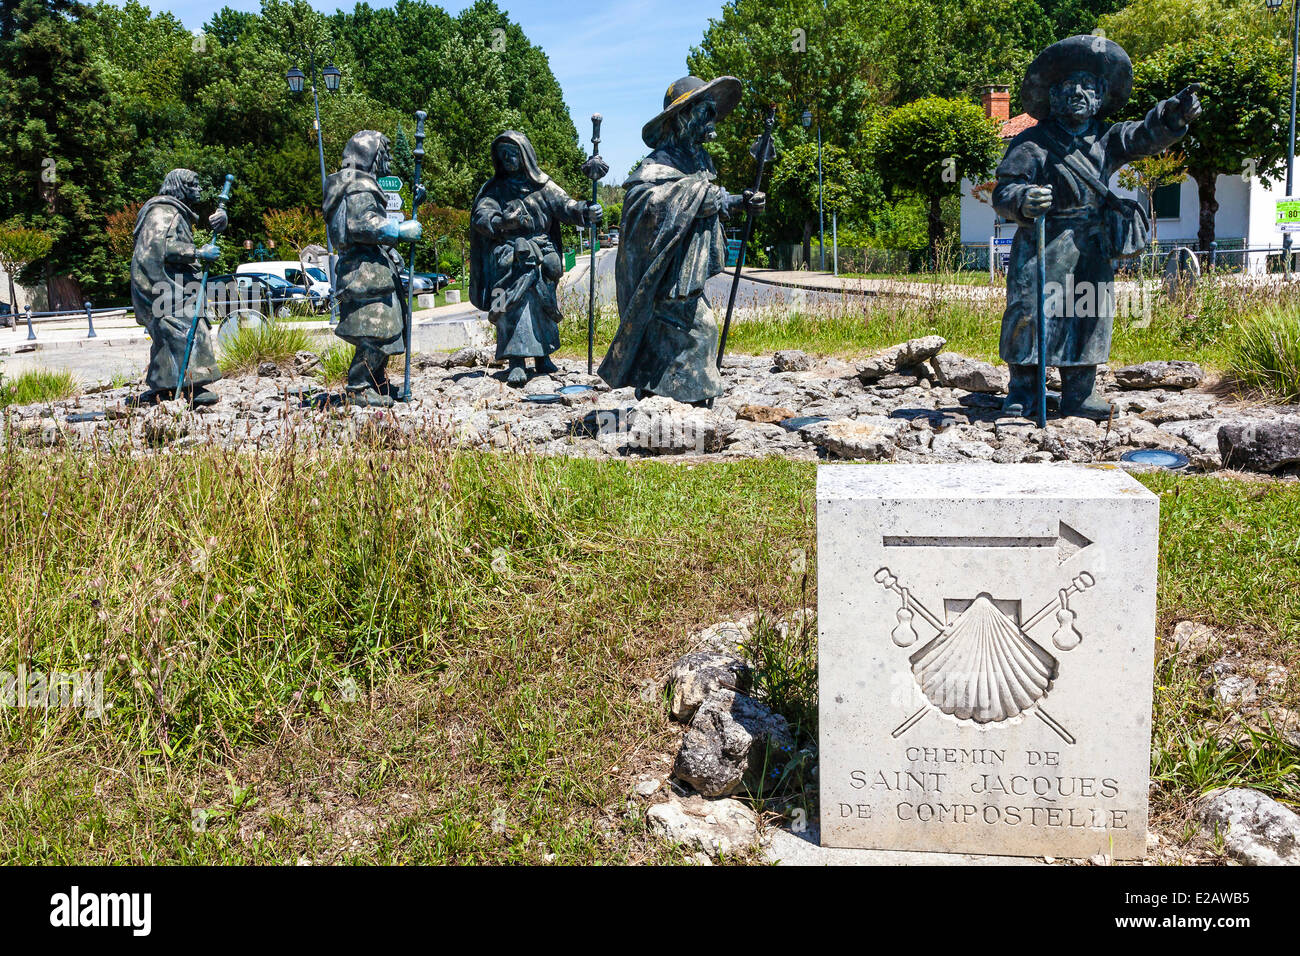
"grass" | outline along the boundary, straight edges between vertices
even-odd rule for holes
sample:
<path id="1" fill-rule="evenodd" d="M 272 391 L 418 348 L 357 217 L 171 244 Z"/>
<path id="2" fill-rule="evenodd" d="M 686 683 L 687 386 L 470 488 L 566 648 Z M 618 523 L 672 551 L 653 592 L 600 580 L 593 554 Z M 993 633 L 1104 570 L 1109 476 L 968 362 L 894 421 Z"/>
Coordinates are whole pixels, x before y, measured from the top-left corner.
<path id="1" fill-rule="evenodd" d="M 320 360 L 313 373 L 327 389 L 341 386 L 346 383 L 351 363 L 355 354 L 355 347 L 349 343 L 339 342 L 320 352 Z"/>
<path id="2" fill-rule="evenodd" d="M 0 407 L 57 401 L 73 397 L 80 391 L 80 386 L 72 372 L 67 370 L 50 370 L 37 368 L 27 370 L 7 381 L 0 374 Z"/>
<path id="3" fill-rule="evenodd" d="M 1227 368 L 1230 375 L 1243 389 L 1288 402 L 1300 401 L 1300 308 L 1293 303 L 1288 307 L 1267 309 L 1255 321 L 1245 324 L 1233 341 Z"/>
<path id="4" fill-rule="evenodd" d="M 267 362 L 282 364 L 290 362 L 298 351 L 312 350 L 315 340 L 306 330 L 283 324 L 267 324 L 254 328 L 242 328 L 221 350 L 219 364 L 223 374 L 234 375 L 255 372 L 260 364 Z"/>
<path id="5" fill-rule="evenodd" d="M 680 648 L 689 627 L 722 607 L 779 606 L 783 579 L 776 557 L 809 536 L 808 469 L 780 462 L 693 470 L 660 464 L 638 467 L 455 454 L 427 445 L 398 452 L 377 443 L 326 459 L 239 457 L 209 451 L 168 460 L 11 452 L 4 459 L 0 530 L 8 586 L 0 610 L 0 661 L 47 671 L 105 668 L 106 717 L 92 721 L 75 712 L 0 709 L 1 860 L 224 862 L 309 859 L 399 862 L 538 860 L 545 851 L 564 861 L 665 858 L 622 814 L 634 762 L 662 752 L 668 728 L 658 698 L 641 694 Z M 206 832 L 190 828 L 196 810 L 210 814 Z M 744 538 L 727 532 L 738 523 L 752 529 Z"/>
<path id="6" fill-rule="evenodd" d="M 6 587 L 0 600 L 0 670 L 104 670 L 105 715 L 0 707 L 0 860 L 7 862 L 519 862 L 666 861 L 678 854 L 650 841 L 626 797 L 639 772 L 665 773 L 674 738 L 657 687 L 697 626 L 758 611 L 752 646 L 760 688 L 792 721 L 804 742 L 816 739 L 815 620 L 792 628 L 777 624 L 792 608 L 815 608 L 814 466 L 777 459 L 700 466 L 552 459 L 454 452 L 426 439 L 397 447 L 378 430 L 344 451 L 318 457 L 296 450 L 260 457 L 210 449 L 162 457 L 8 449 L 0 457 L 0 547 L 6 558 Z M 1160 627 L 1187 616 L 1241 633 L 1243 646 L 1294 666 L 1300 607 L 1293 588 L 1300 559 L 1300 487 L 1164 475 L 1142 479 L 1162 496 Z M 1207 743 L 1213 713 L 1201 669 L 1162 664 L 1156 686 L 1156 814 L 1170 816 L 1201 790 L 1238 779 L 1297 800 L 1296 751 L 1262 735 L 1247 753 Z M 816 783 L 807 754 L 774 769 L 766 807 L 780 810 Z"/>

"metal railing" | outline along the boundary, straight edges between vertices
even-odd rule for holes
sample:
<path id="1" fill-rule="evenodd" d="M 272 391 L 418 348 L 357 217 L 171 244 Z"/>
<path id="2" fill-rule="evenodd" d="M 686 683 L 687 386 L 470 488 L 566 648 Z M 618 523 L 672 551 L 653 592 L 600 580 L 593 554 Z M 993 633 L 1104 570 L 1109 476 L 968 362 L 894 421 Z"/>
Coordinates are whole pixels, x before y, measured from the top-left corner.
<path id="1" fill-rule="evenodd" d="M 99 337 L 94 325 L 94 316 L 125 315 L 132 313 L 130 307 L 120 306 L 95 309 L 90 301 L 85 301 L 80 309 L 33 312 L 30 306 L 24 307 L 22 315 L 26 328 L 26 341 L 34 341 L 38 338 L 35 327 L 37 322 L 48 323 L 84 317 L 87 324 L 87 338 Z"/>

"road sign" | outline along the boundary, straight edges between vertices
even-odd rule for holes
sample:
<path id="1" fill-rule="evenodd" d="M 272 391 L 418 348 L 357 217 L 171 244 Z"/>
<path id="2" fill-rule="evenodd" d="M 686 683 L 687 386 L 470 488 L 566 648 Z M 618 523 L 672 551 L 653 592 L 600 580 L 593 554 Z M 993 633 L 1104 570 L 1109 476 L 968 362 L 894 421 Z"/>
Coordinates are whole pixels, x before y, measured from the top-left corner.
<path id="1" fill-rule="evenodd" d="M 399 192 L 402 187 L 402 182 L 400 178 L 395 176 L 385 176 L 378 179 L 378 183 L 381 189 L 387 192 Z"/>
<path id="2" fill-rule="evenodd" d="M 1004 273 L 1008 270 L 1011 247 L 1013 241 L 1012 237 L 990 237 L 989 245 L 991 275 L 995 267 L 1000 271 Z"/>
<path id="3" fill-rule="evenodd" d="M 403 201 L 400 193 L 394 192 L 386 192 L 387 208 L 388 211 L 400 211 L 403 207 Z"/>
<path id="4" fill-rule="evenodd" d="M 1300 232 L 1300 198 L 1294 197 L 1287 197 L 1276 200 L 1276 224 L 1278 229 L 1283 232 Z"/>
<path id="5" fill-rule="evenodd" d="M 388 219 L 394 222 L 401 223 L 405 221 L 405 214 L 400 210 L 395 211 L 389 211 L 387 214 Z"/>

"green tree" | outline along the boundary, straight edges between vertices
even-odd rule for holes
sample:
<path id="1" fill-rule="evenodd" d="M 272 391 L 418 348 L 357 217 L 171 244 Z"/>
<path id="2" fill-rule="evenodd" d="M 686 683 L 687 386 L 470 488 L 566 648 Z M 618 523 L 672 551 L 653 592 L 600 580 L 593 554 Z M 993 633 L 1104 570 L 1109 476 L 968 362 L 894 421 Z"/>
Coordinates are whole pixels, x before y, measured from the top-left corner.
<path id="1" fill-rule="evenodd" d="M 1126 6 L 1100 18 L 1097 26 L 1108 37 L 1121 45 L 1136 63 L 1171 45 L 1212 38 L 1227 40 L 1237 37 L 1273 38 L 1290 40 L 1290 18 L 1286 16 L 1269 16 L 1262 0 L 1134 0 Z"/>
<path id="2" fill-rule="evenodd" d="M 103 80 L 76 28 L 84 8 L 69 0 L 0 0 L 0 143 L 0 216 L 19 216 L 53 237 L 53 247 L 44 261 L 46 283 L 51 305 L 79 305 L 84 295 L 95 295 L 104 290 L 100 279 L 108 270 L 108 250 L 103 227 L 108 212 L 121 206 L 119 170 L 125 135 Z M 57 271 L 67 281 L 57 284 L 53 280 Z"/>
<path id="3" fill-rule="evenodd" d="M 30 266 L 44 260 L 51 252 L 53 245 L 53 236 L 45 231 L 28 227 L 17 219 L 0 225 L 0 269 L 7 273 L 9 298 L 12 311 L 16 313 L 18 308 L 15 286 L 15 276 Z"/>
<path id="4" fill-rule="evenodd" d="M 1185 156 L 1188 173 L 1197 184 L 1200 204 L 1198 239 L 1204 249 L 1215 239 L 1215 220 L 1219 205 L 1215 192 L 1218 175 L 1245 175 L 1271 179 L 1279 173 L 1285 153 L 1284 136 L 1278 134 L 1286 126 L 1288 78 L 1285 73 L 1289 51 L 1271 39 L 1246 37 L 1228 38 L 1205 37 L 1165 47 L 1135 65 L 1133 94 L 1127 110 L 1135 119 L 1159 100 L 1171 97 L 1192 82 L 1202 82 L 1203 114 L 1193 122 L 1179 147 Z"/>
<path id="5" fill-rule="evenodd" d="M 1141 191 L 1146 195 L 1152 230 L 1152 245 L 1157 241 L 1157 219 L 1154 204 L 1154 193 L 1162 187 L 1183 182 L 1187 177 L 1186 159 L 1180 153 L 1167 151 L 1160 154 L 1136 160 L 1119 171 L 1118 178 L 1119 184 L 1128 189 Z"/>
<path id="6" fill-rule="evenodd" d="M 805 261 L 811 261 L 811 239 L 818 227 L 818 192 L 817 143 L 802 143 L 777 157 L 768 188 L 773 233 L 784 236 L 798 235 L 803 248 Z M 822 199 L 828 225 L 832 211 L 842 216 L 856 211 L 862 195 L 862 178 L 846 151 L 835 145 L 822 145 Z"/>
<path id="7" fill-rule="evenodd" d="M 945 233 L 942 205 L 943 197 L 957 194 L 963 177 L 977 183 L 994 168 L 1003 151 L 997 124 L 986 117 L 981 108 L 967 101 L 927 97 L 894 110 L 871 130 L 869 148 L 872 161 L 890 198 L 909 194 L 922 197 L 928 202 L 928 235 L 930 249 L 937 259 L 943 246 Z"/>

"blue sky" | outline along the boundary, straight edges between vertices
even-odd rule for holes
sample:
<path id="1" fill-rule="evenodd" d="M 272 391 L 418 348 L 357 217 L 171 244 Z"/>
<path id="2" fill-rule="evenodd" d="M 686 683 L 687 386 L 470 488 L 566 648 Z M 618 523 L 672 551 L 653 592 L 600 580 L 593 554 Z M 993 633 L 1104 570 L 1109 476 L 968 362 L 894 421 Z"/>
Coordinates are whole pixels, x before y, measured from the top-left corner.
<path id="1" fill-rule="evenodd" d="M 710 18 L 721 16 L 722 0 L 573 0 L 561 4 L 551 0 L 498 0 L 498 4 L 548 56 L 586 151 L 590 152 L 591 114 L 599 111 L 604 117 L 601 152 L 612 168 L 607 181 L 621 182 L 624 174 L 646 151 L 640 140 L 640 127 L 661 108 L 663 93 L 670 83 L 686 73 L 685 57 L 690 47 L 700 41 Z M 152 9 L 167 9 L 194 30 L 223 6 L 252 11 L 261 9 L 257 0 L 173 0 L 168 4 L 145 1 Z M 326 13 L 338 8 L 351 9 L 354 3 L 314 0 L 313 5 Z M 458 0 L 444 0 L 439 4 L 454 14 L 472 4 Z M 373 7 L 392 6 L 382 0 L 371 0 Z"/>

